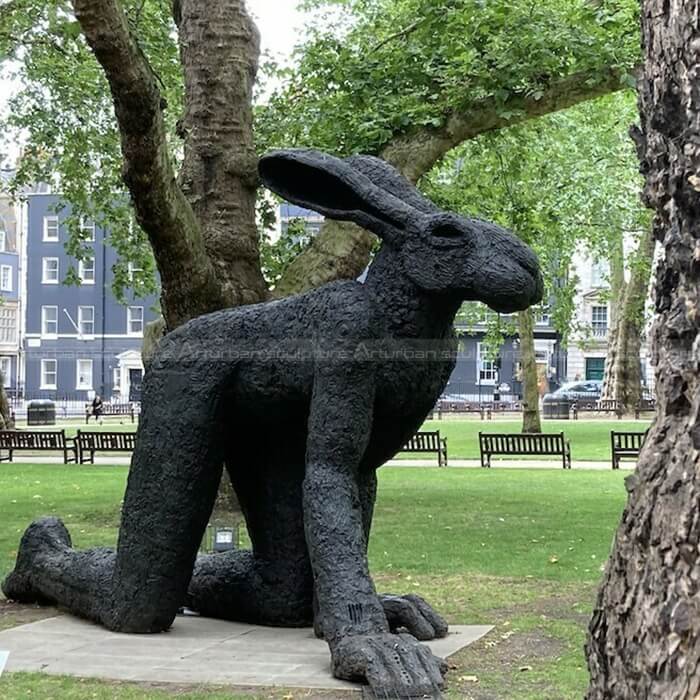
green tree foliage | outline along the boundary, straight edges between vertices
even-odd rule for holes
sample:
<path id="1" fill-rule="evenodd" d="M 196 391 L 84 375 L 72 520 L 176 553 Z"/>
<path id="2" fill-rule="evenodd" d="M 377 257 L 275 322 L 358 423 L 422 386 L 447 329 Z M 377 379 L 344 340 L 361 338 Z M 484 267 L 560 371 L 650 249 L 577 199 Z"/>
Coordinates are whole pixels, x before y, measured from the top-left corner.
<path id="1" fill-rule="evenodd" d="M 377 153 L 398 134 L 443 126 L 454 111 L 466 110 L 483 100 L 494 98 L 502 116 L 516 118 L 518 113 L 508 114 L 508 100 L 514 93 L 542 97 L 549 86 L 560 77 L 581 73 L 589 82 L 611 70 L 618 70 L 623 81 L 639 59 L 638 4 L 635 0 L 512 0 L 503 3 L 484 0 L 347 0 L 339 2 L 307 2 L 307 6 L 341 8 L 341 11 L 322 13 L 309 29 L 309 37 L 297 52 L 298 65 L 285 73 L 285 86 L 274 95 L 259 120 L 266 143 L 308 145 L 343 153 L 362 152 Z"/>
<path id="2" fill-rule="evenodd" d="M 110 93 L 104 75 L 83 38 L 69 1 L 12 0 L 0 8 L 0 56 L 4 59 L 2 76 L 14 78 L 21 88 L 10 103 L 3 131 L 26 136 L 27 143 L 14 187 L 16 193 L 37 180 L 54 184 L 73 209 L 66 223 L 70 234 L 66 250 L 78 259 L 86 256 L 85 235 L 79 224 L 83 216 L 110 230 L 110 244 L 117 250 L 120 260 L 115 270 L 115 291 L 122 298 L 126 287 L 141 293 L 155 292 L 155 266 L 146 237 L 135 224 L 121 178 L 122 157 Z M 141 46 L 156 72 L 169 105 L 169 127 L 174 136 L 177 117 L 181 114 L 183 90 L 178 56 L 168 4 L 152 0 L 124 1 L 132 27 L 138 34 Z M 65 281 L 77 283 L 76 270 L 70 270 Z M 129 262 L 138 271 L 129 275 Z"/>
<path id="3" fill-rule="evenodd" d="M 466 113 L 490 99 L 503 120 L 523 118 L 510 99 L 516 94 L 538 101 L 561 77 L 574 76 L 576 82 L 593 83 L 612 71 L 623 82 L 638 59 L 637 4 L 636 0 L 390 0 L 307 1 L 305 5 L 318 13 L 295 57 L 294 68 L 275 74 L 283 85 L 258 112 L 256 128 L 259 151 L 278 145 L 316 146 L 340 153 L 381 151 L 395 137 L 416 133 L 418 139 L 446 126 L 454 112 Z M 121 197 L 119 136 L 106 80 L 84 40 L 68 0 L 9 0 L 0 6 L 0 52 L 5 74 L 13 73 L 21 87 L 0 130 L 27 136 L 27 146 L 16 187 L 38 180 L 55 182 L 73 208 L 69 251 L 79 259 L 84 251 L 79 221 L 82 215 L 110 228 L 112 243 L 122 258 L 115 271 L 118 294 L 129 284 L 128 262 L 141 270 L 134 281 L 139 292 L 154 289 L 154 266 L 146 237 L 133 223 L 126 197 Z M 183 83 L 170 2 L 158 0 L 123 0 L 131 28 L 151 65 L 168 105 L 165 115 L 173 156 L 179 157 L 178 121 L 183 111 Z M 556 99 L 546 109 L 557 109 Z M 278 254 L 286 260 L 291 251 Z"/>

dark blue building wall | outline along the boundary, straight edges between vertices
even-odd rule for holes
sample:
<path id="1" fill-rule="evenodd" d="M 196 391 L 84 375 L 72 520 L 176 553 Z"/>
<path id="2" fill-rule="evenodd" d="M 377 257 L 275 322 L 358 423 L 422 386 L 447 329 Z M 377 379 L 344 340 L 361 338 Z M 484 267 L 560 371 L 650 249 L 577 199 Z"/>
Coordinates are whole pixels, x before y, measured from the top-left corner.
<path id="1" fill-rule="evenodd" d="M 28 398 L 59 397 L 88 398 L 89 390 L 77 388 L 77 360 L 92 360 L 92 389 L 109 398 L 113 392 L 114 368 L 119 365 L 117 356 L 126 351 L 140 351 L 143 334 L 132 334 L 127 327 L 128 306 L 143 307 L 143 326 L 156 317 L 156 297 L 139 298 L 128 294 L 128 305 L 121 305 L 112 294 L 113 267 L 117 261 L 116 251 L 107 244 L 108 232 L 96 225 L 94 241 L 85 245 L 94 248 L 94 283 L 84 283 L 79 286 L 62 284 L 70 267 L 79 270 L 78 262 L 64 251 L 68 233 L 63 223 L 70 214 L 70 208 L 55 213 L 56 195 L 30 195 L 27 207 L 25 329 L 23 346 L 25 353 L 25 393 Z M 56 389 L 43 389 L 41 385 L 41 359 L 56 360 Z M 42 306 L 57 307 L 57 334 L 48 338 L 42 331 Z M 80 306 L 93 308 L 94 334 L 78 334 L 77 326 Z M 47 284 L 44 280 L 44 258 L 58 258 L 59 284 Z M 44 240 L 44 219 L 48 216 L 58 216 L 58 242 Z"/>
<path id="2" fill-rule="evenodd" d="M 482 400 L 490 400 L 501 385 L 507 385 L 507 389 L 501 398 L 517 400 L 522 394 L 522 384 L 519 371 L 520 356 L 519 343 L 517 336 L 505 338 L 498 354 L 498 361 L 495 365 L 489 362 L 479 347 L 484 341 L 485 333 L 479 330 L 467 331 L 458 329 L 459 349 L 456 365 L 444 394 L 464 396 L 473 401 Z M 554 342 L 554 350 L 542 364 L 541 370 L 547 377 L 546 390 L 552 390 L 558 386 L 558 378 L 566 376 L 566 353 L 561 346 L 556 331 L 550 328 L 540 328 L 535 338 Z M 486 367 L 488 370 L 483 378 L 482 371 Z"/>

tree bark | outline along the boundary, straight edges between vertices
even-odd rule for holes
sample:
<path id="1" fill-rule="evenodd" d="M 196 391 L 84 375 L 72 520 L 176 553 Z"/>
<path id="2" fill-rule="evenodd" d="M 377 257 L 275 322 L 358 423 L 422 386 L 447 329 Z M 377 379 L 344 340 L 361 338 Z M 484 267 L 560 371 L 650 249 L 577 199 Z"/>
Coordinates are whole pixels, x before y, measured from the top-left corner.
<path id="1" fill-rule="evenodd" d="M 642 396 L 641 353 L 642 339 L 644 328 L 644 308 L 647 300 L 655 247 L 655 241 L 650 229 L 641 239 L 633 261 L 629 282 L 625 282 L 614 297 L 612 307 L 618 310 L 613 317 L 612 327 L 609 336 L 602 399 L 618 400 L 626 413 L 632 413 Z"/>
<path id="2" fill-rule="evenodd" d="M 228 306 L 230 302 L 207 253 L 199 224 L 190 205 L 177 184 L 167 145 L 163 114 L 166 105 L 159 91 L 156 78 L 146 58 L 131 33 L 125 13 L 118 0 L 74 0 L 75 13 L 89 44 L 106 75 L 112 95 L 121 137 L 121 144 L 124 161 L 123 176 L 131 195 L 137 219 L 151 242 L 161 278 L 161 306 L 167 325 L 171 329 L 198 315 Z"/>
<path id="3" fill-rule="evenodd" d="M 538 386 L 539 380 L 537 369 L 534 334 L 534 318 L 532 308 L 518 313 L 520 348 L 520 358 L 522 375 L 523 395 L 523 420 L 522 433 L 542 433 L 539 405 L 539 390 Z"/>
<path id="4" fill-rule="evenodd" d="M 276 285 L 273 293 L 276 299 L 298 293 L 302 293 L 331 281 L 341 279 L 355 279 L 360 276 L 369 263 L 372 248 L 377 239 L 373 234 L 351 223 L 327 220 L 309 248 L 294 259 L 287 268 L 283 276 Z"/>
<path id="5" fill-rule="evenodd" d="M 397 136 L 388 143 L 378 155 L 396 168 L 414 184 L 434 167 L 449 151 L 465 141 L 486 132 L 495 130 L 573 106 L 577 104 L 624 88 L 620 75 L 613 70 L 600 74 L 574 74 L 551 84 L 539 100 L 533 95 L 514 93 L 502 103 L 495 98 L 487 98 L 449 116 L 443 126 L 437 128 L 425 127 Z M 353 279 L 360 275 L 368 263 L 371 250 L 375 240 L 372 234 L 356 227 L 348 228 L 327 223 L 305 251 L 295 260 L 277 285 L 277 290 L 284 290 L 283 296 L 340 278 Z M 328 251 L 337 251 L 339 255 L 330 266 Z M 341 240 L 346 238 L 352 229 L 352 242 Z M 511 117 L 503 118 L 503 113 L 509 113 Z"/>
<path id="6" fill-rule="evenodd" d="M 268 290 L 261 272 L 258 231 L 255 218 L 256 193 L 258 188 L 257 157 L 254 147 L 252 101 L 260 48 L 259 32 L 247 13 L 243 0 L 221 0 L 215 3 L 202 3 L 197 0 L 182 0 L 177 16 L 185 89 L 185 113 L 179 124 L 179 131 L 184 140 L 184 159 L 179 182 L 201 228 L 206 250 L 229 305 L 256 303 L 267 298 Z"/>
<path id="7" fill-rule="evenodd" d="M 642 23 L 645 58 L 644 77 L 640 83 L 640 110 L 642 118 L 642 170 L 646 176 L 645 199 L 655 211 L 654 233 L 665 249 L 656 276 L 656 319 L 653 335 L 653 351 L 657 380 L 657 414 L 644 445 L 635 474 L 627 479 L 628 503 L 619 526 L 589 630 L 587 653 L 591 677 L 588 700 L 656 698 L 667 700 L 694 700 L 700 692 L 700 602 L 698 591 L 700 576 L 700 363 L 700 206 L 700 35 L 697 0 L 643 0 Z"/>

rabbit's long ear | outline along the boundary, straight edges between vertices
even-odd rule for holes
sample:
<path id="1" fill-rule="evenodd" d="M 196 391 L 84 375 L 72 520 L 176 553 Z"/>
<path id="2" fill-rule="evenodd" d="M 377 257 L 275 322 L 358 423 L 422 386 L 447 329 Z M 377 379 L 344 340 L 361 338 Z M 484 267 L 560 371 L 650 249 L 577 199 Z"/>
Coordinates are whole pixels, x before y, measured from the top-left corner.
<path id="1" fill-rule="evenodd" d="M 327 154 L 311 150 L 283 150 L 271 152 L 260 159 L 259 172 L 264 185 L 285 199 L 299 205 L 316 211 L 329 218 L 350 221 L 370 230 L 385 240 L 400 241 L 409 222 L 426 215 L 390 192 L 374 184 L 371 179 L 347 162 Z"/>
<path id="2" fill-rule="evenodd" d="M 377 186 L 390 193 L 415 209 L 429 215 L 439 215 L 445 213 L 419 192 L 400 172 L 387 162 L 377 157 L 364 155 L 354 155 L 344 159 L 346 163 L 366 176 Z"/>

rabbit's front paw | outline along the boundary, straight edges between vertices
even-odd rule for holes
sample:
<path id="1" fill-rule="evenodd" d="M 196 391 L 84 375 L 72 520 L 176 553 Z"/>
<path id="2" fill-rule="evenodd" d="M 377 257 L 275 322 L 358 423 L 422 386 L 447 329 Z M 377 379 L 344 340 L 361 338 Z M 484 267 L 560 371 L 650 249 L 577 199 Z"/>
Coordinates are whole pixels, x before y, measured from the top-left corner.
<path id="1" fill-rule="evenodd" d="M 404 698 L 442 698 L 440 691 L 444 684 L 444 674 L 447 668 L 444 660 L 434 656 L 428 647 L 420 643 L 412 635 L 402 634 L 379 633 L 345 637 L 332 648 L 332 664 L 334 677 L 352 681 L 363 680 L 367 682 L 377 697 Z"/>
<path id="2" fill-rule="evenodd" d="M 412 594 L 402 596 L 386 594 L 379 597 L 391 630 L 395 631 L 402 628 L 421 641 L 427 641 L 448 636 L 448 623 L 420 596 Z"/>

